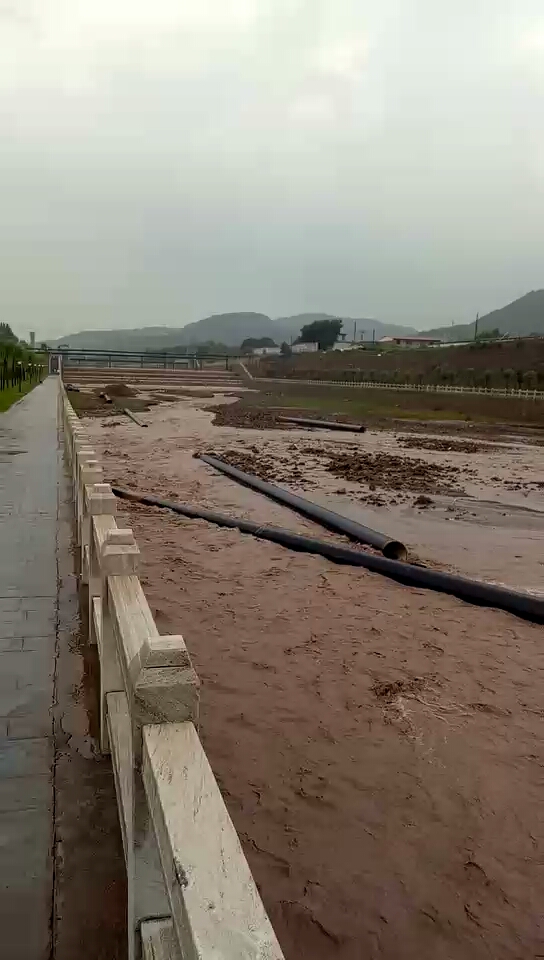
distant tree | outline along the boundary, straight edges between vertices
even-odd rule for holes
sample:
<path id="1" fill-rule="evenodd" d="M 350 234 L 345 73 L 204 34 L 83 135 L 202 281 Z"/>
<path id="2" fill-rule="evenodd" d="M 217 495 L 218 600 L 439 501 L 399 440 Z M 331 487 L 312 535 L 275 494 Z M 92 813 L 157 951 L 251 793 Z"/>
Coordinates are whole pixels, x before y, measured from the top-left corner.
<path id="1" fill-rule="evenodd" d="M 525 389 L 536 389 L 538 381 L 538 376 L 536 370 L 530 370 L 525 373 L 523 380 L 523 385 Z"/>
<path id="2" fill-rule="evenodd" d="M 263 337 L 261 338 L 246 338 L 242 343 L 240 348 L 243 353 L 251 353 L 254 349 L 264 347 L 276 347 L 277 345 L 271 337 Z"/>
<path id="3" fill-rule="evenodd" d="M 300 335 L 296 342 L 305 343 L 318 343 L 319 349 L 324 350 L 330 349 L 334 344 L 338 338 L 342 327 L 342 319 L 325 319 L 315 321 L 302 327 Z"/>
<path id="4" fill-rule="evenodd" d="M 497 339 L 501 336 L 500 332 L 498 328 L 494 328 L 489 330 L 484 330 L 477 334 L 476 340 L 482 340 Z"/>
<path id="5" fill-rule="evenodd" d="M 17 338 L 13 332 L 9 324 L 5 322 L 0 322 L 0 342 L 8 342 L 15 343 L 17 342 Z"/>
<path id="6" fill-rule="evenodd" d="M 280 352 L 281 350 L 281 355 L 285 357 L 291 357 L 292 355 L 292 349 L 290 345 L 286 342 L 284 341 L 281 345 Z"/>
<path id="7" fill-rule="evenodd" d="M 507 368 L 503 370 L 503 376 L 505 381 L 505 385 L 507 388 L 513 386 L 516 379 L 515 371 L 511 368 Z"/>

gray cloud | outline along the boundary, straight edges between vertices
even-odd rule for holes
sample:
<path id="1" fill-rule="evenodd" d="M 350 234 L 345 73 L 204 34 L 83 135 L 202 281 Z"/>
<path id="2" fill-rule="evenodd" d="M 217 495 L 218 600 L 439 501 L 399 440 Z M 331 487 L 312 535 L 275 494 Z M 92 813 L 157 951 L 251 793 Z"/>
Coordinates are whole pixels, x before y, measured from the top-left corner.
<path id="1" fill-rule="evenodd" d="M 0 1 L 0 113 L 3 134 L 0 158 L 0 313 L 22 334 L 32 327 L 45 337 L 87 327 L 184 324 L 212 312 L 249 309 L 277 315 L 317 309 L 425 325 L 466 320 L 544 283 L 541 256 L 544 227 L 543 109 L 544 105 L 544 14 L 537 0 L 444 3 L 423 0 L 200 0 L 199 4 L 180 4 L 178 0 L 73 0 L 70 4 L 57 0 Z"/>

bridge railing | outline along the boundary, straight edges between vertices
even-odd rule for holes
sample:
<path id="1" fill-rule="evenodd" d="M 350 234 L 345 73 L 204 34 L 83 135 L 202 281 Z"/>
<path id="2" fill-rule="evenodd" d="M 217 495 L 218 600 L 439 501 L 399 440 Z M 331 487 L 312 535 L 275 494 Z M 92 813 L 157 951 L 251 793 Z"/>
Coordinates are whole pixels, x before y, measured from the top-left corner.
<path id="1" fill-rule="evenodd" d="M 100 741 L 102 752 L 111 754 L 127 874 L 129 959 L 164 960 L 283 960 L 281 951 L 198 735 L 199 683 L 182 635 L 160 636 L 138 577 L 139 551 L 131 530 L 117 525 L 116 500 L 103 475 L 101 463 L 59 380 L 59 412 L 72 479 L 78 550 L 81 555 L 81 579 L 88 589 L 89 642 L 97 645 L 100 664 Z"/>

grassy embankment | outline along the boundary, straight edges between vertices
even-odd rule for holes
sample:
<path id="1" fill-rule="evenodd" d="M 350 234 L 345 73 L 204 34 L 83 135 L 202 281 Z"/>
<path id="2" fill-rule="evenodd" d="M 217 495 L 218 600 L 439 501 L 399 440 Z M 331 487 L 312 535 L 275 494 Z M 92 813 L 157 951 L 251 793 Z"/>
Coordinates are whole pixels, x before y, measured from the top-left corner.
<path id="1" fill-rule="evenodd" d="M 461 421 L 479 423 L 519 425 L 544 428 L 544 401 L 479 395 L 441 394 L 388 390 L 378 390 L 329 386 L 318 387 L 310 385 L 292 384 L 267 385 L 266 389 L 256 393 L 247 394 L 239 401 L 241 405 L 258 408 L 293 410 L 312 412 L 325 416 L 334 416 L 374 423 L 390 420 Z"/>
<path id="2" fill-rule="evenodd" d="M 29 393 L 37 384 L 37 382 L 24 381 L 21 385 L 21 391 L 18 385 L 8 387 L 4 390 L 0 390 L 0 413 L 2 413 L 9 409 L 12 405 Z"/>
<path id="3" fill-rule="evenodd" d="M 510 341 L 478 341 L 456 347 L 432 348 L 396 348 L 378 344 L 373 347 L 345 352 L 333 351 L 315 354 L 304 354 L 287 358 L 264 358 L 254 369 L 255 376 L 339 381 L 403 383 L 413 385 L 419 384 L 520 389 L 544 389 L 544 338 L 527 338 Z"/>
<path id="4" fill-rule="evenodd" d="M 5 411 L 31 391 L 40 381 L 45 369 L 46 358 L 42 355 L 29 350 L 26 346 L 15 341 L 2 341 L 0 345 L 0 413 Z"/>

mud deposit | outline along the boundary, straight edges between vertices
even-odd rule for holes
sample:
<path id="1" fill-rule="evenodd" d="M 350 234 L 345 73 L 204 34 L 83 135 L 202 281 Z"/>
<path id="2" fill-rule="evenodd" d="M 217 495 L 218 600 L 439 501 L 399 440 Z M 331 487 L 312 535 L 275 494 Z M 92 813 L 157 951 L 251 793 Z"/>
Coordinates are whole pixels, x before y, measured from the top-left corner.
<path id="1" fill-rule="evenodd" d="M 161 633 L 183 633 L 202 682 L 201 736 L 287 960 L 523 960 L 544 954 L 542 849 L 543 681 L 542 629 L 496 611 L 469 606 L 446 596 L 406 588 L 368 572 L 348 569 L 200 522 L 189 522 L 152 508 L 121 502 L 119 524 L 132 526 L 142 553 L 142 581 Z M 103 451 L 107 476 L 120 484 L 321 537 L 323 531 L 284 508 L 226 479 L 193 457 L 198 450 L 211 450 L 273 480 L 310 486 L 309 496 L 360 517 L 378 528 L 401 534 L 423 557 L 456 564 L 460 572 L 519 583 L 541 583 L 542 542 L 536 520 L 541 493 L 529 494 L 516 509 L 501 504 L 506 479 L 530 481 L 540 477 L 541 449 L 496 444 L 497 455 L 435 450 L 403 456 L 403 473 L 419 471 L 418 460 L 447 470 L 420 474 L 420 484 L 467 485 L 470 498 L 427 497 L 426 508 L 360 506 L 361 495 L 397 499 L 394 488 L 369 490 L 371 482 L 390 483 L 401 437 L 370 431 L 355 442 L 279 431 L 213 426 L 213 415 L 190 401 L 149 411 L 147 431 L 129 423 L 87 421 L 97 447 Z M 326 464 L 357 463 L 361 481 L 339 480 Z"/>
<path id="2" fill-rule="evenodd" d="M 213 423 L 217 426 L 230 426 L 239 428 L 264 430 L 268 429 L 281 430 L 292 430 L 297 429 L 296 425 L 283 422 L 281 418 L 286 416 L 293 417 L 311 417 L 315 415 L 319 420 L 319 414 L 313 414 L 306 409 L 291 408 L 287 409 L 280 408 L 251 406 L 245 401 L 228 405 L 221 404 L 210 408 L 215 414 Z M 343 415 L 327 414 L 326 420 L 341 422 L 360 422 Z"/>
<path id="3" fill-rule="evenodd" d="M 384 453 L 361 453 L 356 445 L 343 444 L 340 452 L 322 445 L 289 444 L 287 453 L 283 456 L 274 455 L 255 446 L 243 449 L 229 449 L 217 455 L 231 465 L 267 481 L 287 483 L 307 487 L 315 486 L 317 479 L 317 468 L 322 468 L 337 478 L 365 486 L 371 494 L 378 490 L 395 493 L 398 502 L 408 499 L 410 494 L 463 494 L 462 479 L 474 474 L 471 468 L 432 462 L 414 457 L 405 457 Z M 378 494 L 376 502 L 383 502 Z"/>
<path id="4" fill-rule="evenodd" d="M 403 447 L 409 449 L 420 449 L 445 452 L 472 453 L 493 452 L 492 446 L 483 444 L 468 440 L 459 440 L 451 438 L 444 439 L 428 437 L 406 437 L 398 442 Z"/>
<path id="5" fill-rule="evenodd" d="M 252 407 L 240 403 L 229 405 L 221 404 L 210 408 L 214 413 L 214 426 L 229 426 L 246 429 L 269 429 L 286 430 L 290 429 L 290 425 L 282 423 L 278 420 L 278 415 L 272 410 L 264 408 Z"/>
<path id="6" fill-rule="evenodd" d="M 142 552 L 144 587 L 161 632 L 183 632 L 202 683 L 201 736 L 287 960 L 360 960 L 367 957 L 409 960 L 438 956 L 459 960 L 535 956 L 544 949 L 539 917 L 544 885 L 538 864 L 543 841 L 541 795 L 543 765 L 541 684 L 544 680 L 540 628 L 494 611 L 468 607 L 452 599 L 405 588 L 366 573 L 361 574 L 204 524 L 180 521 L 155 510 L 124 503 L 121 519 L 133 528 Z"/>

